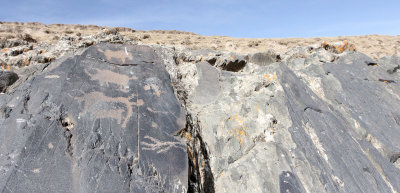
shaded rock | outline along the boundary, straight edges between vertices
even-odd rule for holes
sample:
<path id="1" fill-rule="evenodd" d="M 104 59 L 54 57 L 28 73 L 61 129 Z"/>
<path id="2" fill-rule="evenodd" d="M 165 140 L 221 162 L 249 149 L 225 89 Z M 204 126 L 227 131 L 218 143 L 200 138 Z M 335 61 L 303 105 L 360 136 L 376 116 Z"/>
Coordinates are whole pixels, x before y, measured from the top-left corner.
<path id="1" fill-rule="evenodd" d="M 89 48 L 81 55 L 77 55 L 60 63 L 54 61 L 40 73 L 20 84 L 12 93 L 0 95 L 0 104 L 2 115 L 0 119 L 0 188 L 2 192 L 185 192 L 188 188 L 188 164 L 186 146 L 179 138 L 173 136 L 185 126 L 185 112 L 181 109 L 170 84 L 169 76 L 157 54 L 151 48 L 144 46 L 133 46 L 97 45 Z"/>
<path id="2" fill-rule="evenodd" d="M 15 39 L 9 40 L 1 39 L 0 42 L 0 48 L 10 48 L 22 45 L 28 45 L 28 42 L 26 41 Z"/>
<path id="3" fill-rule="evenodd" d="M 33 43 L 37 41 L 36 40 L 32 38 L 33 37 L 29 34 L 26 33 L 22 34 L 18 34 L 17 37 L 22 40 Z"/>
<path id="4" fill-rule="evenodd" d="M 214 65 L 215 65 L 216 61 L 217 61 L 218 57 L 222 55 L 221 53 L 211 50 L 206 49 L 200 50 L 196 50 L 185 49 L 181 50 L 177 50 L 178 53 L 174 56 L 175 63 L 180 64 L 185 63 L 183 62 L 189 63 L 187 62 L 194 63 L 198 63 L 202 61 L 207 61 L 209 64 Z"/>
<path id="5" fill-rule="evenodd" d="M 0 71 L 0 92 L 4 93 L 8 87 L 18 80 L 19 77 L 18 76 L 16 73 L 9 71 Z"/>
<path id="6" fill-rule="evenodd" d="M 281 59 L 280 55 L 277 54 L 272 51 L 266 51 L 268 52 L 258 53 L 252 54 L 248 56 L 248 61 L 252 63 L 254 63 L 260 65 L 267 65 L 275 62 L 279 62 Z"/>
<path id="7" fill-rule="evenodd" d="M 246 66 L 247 62 L 245 59 L 245 57 L 240 55 L 234 54 L 225 54 L 223 55 L 217 59 L 215 66 L 227 71 L 237 72 L 241 70 Z"/>
<path id="8" fill-rule="evenodd" d="M 151 37 L 149 34 L 144 34 L 142 37 L 142 39 L 147 39 Z"/>
<path id="9" fill-rule="evenodd" d="M 54 60 L 54 58 L 46 57 L 48 56 L 39 55 L 34 57 L 33 56 L 32 61 L 34 61 L 38 63 L 48 63 Z"/>
<path id="10" fill-rule="evenodd" d="M 24 45 L 26 46 L 21 46 L 15 47 L 11 49 L 10 50 L 8 53 L 9 56 L 16 56 L 21 54 L 25 52 L 27 52 L 33 49 L 33 47 L 31 44 L 30 46 Z"/>

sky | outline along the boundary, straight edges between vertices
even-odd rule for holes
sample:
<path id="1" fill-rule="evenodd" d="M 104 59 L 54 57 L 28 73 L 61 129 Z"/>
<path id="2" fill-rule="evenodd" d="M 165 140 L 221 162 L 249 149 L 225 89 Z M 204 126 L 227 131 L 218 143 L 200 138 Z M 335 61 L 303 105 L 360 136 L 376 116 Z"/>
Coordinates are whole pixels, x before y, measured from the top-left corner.
<path id="1" fill-rule="evenodd" d="M 319 37 L 325 37 L 378 34 L 383 35 L 400 35 L 400 0 L 290 0 L 248 0 L 244 1 L 234 0 L 96 0 L 70 0 L 66 1 L 58 0 L 0 0 L 0 21 L 37 22 L 48 24 L 60 23 L 67 24 L 89 24 L 113 27 L 127 27 L 139 30 L 172 30 L 187 31 L 203 35 L 212 35 L 253 38 Z"/>

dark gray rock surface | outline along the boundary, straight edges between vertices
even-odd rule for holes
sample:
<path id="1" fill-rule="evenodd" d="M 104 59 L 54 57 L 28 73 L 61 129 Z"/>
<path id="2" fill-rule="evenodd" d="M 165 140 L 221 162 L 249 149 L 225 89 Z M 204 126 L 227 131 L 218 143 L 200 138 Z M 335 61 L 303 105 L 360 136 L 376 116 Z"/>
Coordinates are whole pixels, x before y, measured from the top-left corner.
<path id="1" fill-rule="evenodd" d="M 325 64 L 329 76 L 333 76 L 342 81 L 342 90 L 336 90 L 333 100 L 338 103 L 336 107 L 326 103 L 316 95 L 284 65 L 281 64 L 282 73 L 281 80 L 287 99 L 287 104 L 293 125 L 289 129 L 293 139 L 299 149 L 294 150 L 296 157 L 305 160 L 314 166 L 321 173 L 319 177 L 324 183 L 324 187 L 327 192 L 390 192 L 400 189 L 399 169 L 392 164 L 388 155 L 379 153 L 380 149 L 384 153 L 395 152 L 399 150 L 399 127 L 391 117 L 391 113 L 398 114 L 398 102 L 393 102 L 394 96 L 384 91 L 386 84 L 377 81 L 371 82 L 362 78 L 376 71 L 368 69 L 360 57 L 361 62 L 348 64 L 337 63 Z M 360 126 L 355 128 L 347 123 L 345 117 L 354 119 Z M 342 105 L 349 108 L 349 113 L 343 114 L 335 109 Z M 380 144 L 374 147 L 374 141 Z M 392 108 L 386 105 L 392 103 Z M 370 185 L 364 185 L 369 181 Z M 325 88 L 329 90 L 333 88 Z"/>
<path id="2" fill-rule="evenodd" d="M 197 180 L 201 189 L 212 183 L 216 192 L 400 192 L 400 120 L 399 112 L 400 106 L 400 83 L 398 71 L 399 60 L 397 56 L 383 58 L 375 61 L 358 52 L 347 52 L 339 54 L 320 49 L 298 48 L 283 57 L 282 62 L 274 62 L 268 58 L 264 63 L 262 57 L 249 58 L 244 67 L 231 70 L 218 63 L 227 59 L 227 54 L 215 56 L 218 64 L 206 66 L 208 60 L 187 62 L 182 65 L 175 65 L 168 51 L 158 49 L 167 65 L 172 78 L 179 85 L 175 87 L 187 96 L 186 109 L 195 124 L 186 130 L 189 149 L 193 150 L 197 162 L 204 163 L 200 166 L 205 180 Z M 206 148 L 201 148 L 201 144 L 205 144 Z"/>
<path id="3" fill-rule="evenodd" d="M 174 94 L 169 77 L 162 62 L 152 48 L 145 46 L 111 45 L 98 45 L 91 47 L 81 55 L 77 55 L 58 64 L 53 62 L 41 73 L 26 80 L 11 92 L 0 96 L 2 115 L 0 119 L 0 192 L 186 192 L 187 188 L 188 163 L 186 149 L 186 145 L 174 136 L 181 129 L 185 127 L 185 116 Z"/>
<path id="4" fill-rule="evenodd" d="M 174 48 L 156 45 L 151 46 L 113 45 L 100 44 L 78 53 L 71 57 L 66 56 L 50 63 L 22 68 L 17 72 L 20 78 L 0 95 L 0 192 L 225 192 L 372 192 L 400 192 L 400 58 L 396 56 L 385 57 L 375 61 L 361 53 L 348 51 L 339 54 L 322 48 L 302 47 L 296 48 L 279 57 L 271 53 L 243 56 L 233 53 L 205 50 L 194 50 Z"/>

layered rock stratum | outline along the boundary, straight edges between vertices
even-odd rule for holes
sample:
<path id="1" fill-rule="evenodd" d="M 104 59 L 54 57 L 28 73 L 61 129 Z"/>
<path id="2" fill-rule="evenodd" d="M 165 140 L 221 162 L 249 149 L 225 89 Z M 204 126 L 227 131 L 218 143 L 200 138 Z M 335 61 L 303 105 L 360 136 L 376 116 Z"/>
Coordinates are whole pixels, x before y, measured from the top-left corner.
<path id="1" fill-rule="evenodd" d="M 281 48 L 266 45 L 276 40 L 266 39 L 242 49 L 227 47 L 214 47 L 206 42 L 216 38 L 175 31 L 158 31 L 146 32 L 123 28 L 106 28 L 95 26 L 65 25 L 47 25 L 36 23 L 1 23 L 2 34 L 20 31 L 11 36 L 1 35 L 2 53 L 0 57 L 3 68 L 0 74 L 0 188 L 1 192 L 384 192 L 400 192 L 400 91 L 399 87 L 400 59 L 397 55 L 397 37 L 369 36 L 364 38 L 387 38 L 392 40 L 380 43 L 394 45 L 393 49 L 375 51 L 371 48 L 363 54 L 364 46 L 351 37 L 319 39 L 312 43 L 299 39 L 295 46 L 287 45 Z M 179 44 L 183 36 L 204 38 L 203 43 L 175 45 L 164 42 L 163 35 L 180 39 L 172 42 Z M 227 43 L 227 37 L 220 37 L 219 41 Z M 230 38 L 235 42 L 251 40 Z M 56 35 L 60 38 L 45 38 Z"/>

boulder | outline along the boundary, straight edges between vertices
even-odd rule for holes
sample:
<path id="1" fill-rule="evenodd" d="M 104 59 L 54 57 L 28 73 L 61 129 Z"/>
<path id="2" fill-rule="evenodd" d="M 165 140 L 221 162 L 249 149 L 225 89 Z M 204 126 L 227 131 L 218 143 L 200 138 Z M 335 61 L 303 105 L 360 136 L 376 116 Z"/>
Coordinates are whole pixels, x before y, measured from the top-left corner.
<path id="1" fill-rule="evenodd" d="M 74 56 L 60 63 L 54 61 L 42 72 L 30 78 L 18 86 L 12 93 L 0 95 L 1 116 L 0 121 L 0 192 L 185 192 L 188 188 L 188 162 L 185 143 L 175 136 L 185 125 L 185 113 L 181 108 L 171 86 L 169 76 L 162 62 L 154 50 L 146 46 L 110 45 L 100 44 L 89 48 L 83 54 Z"/>

